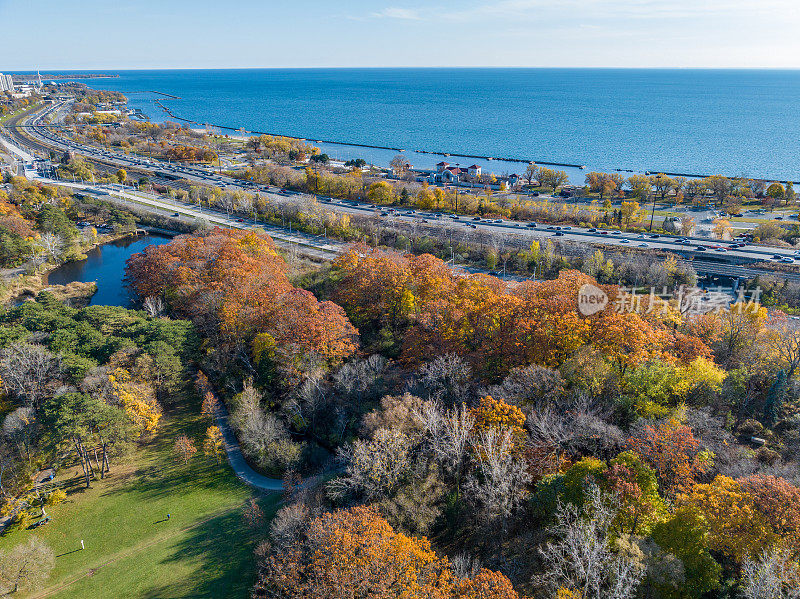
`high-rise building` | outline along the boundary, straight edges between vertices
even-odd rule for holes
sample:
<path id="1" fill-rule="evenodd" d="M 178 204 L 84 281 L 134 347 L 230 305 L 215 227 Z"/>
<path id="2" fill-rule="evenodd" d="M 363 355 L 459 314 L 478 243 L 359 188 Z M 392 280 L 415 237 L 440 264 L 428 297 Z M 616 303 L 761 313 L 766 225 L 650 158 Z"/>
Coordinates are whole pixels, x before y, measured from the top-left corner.
<path id="1" fill-rule="evenodd" d="M 7 91 L 14 93 L 14 88 L 13 79 L 12 75 L 5 75 L 0 72 L 0 92 Z"/>

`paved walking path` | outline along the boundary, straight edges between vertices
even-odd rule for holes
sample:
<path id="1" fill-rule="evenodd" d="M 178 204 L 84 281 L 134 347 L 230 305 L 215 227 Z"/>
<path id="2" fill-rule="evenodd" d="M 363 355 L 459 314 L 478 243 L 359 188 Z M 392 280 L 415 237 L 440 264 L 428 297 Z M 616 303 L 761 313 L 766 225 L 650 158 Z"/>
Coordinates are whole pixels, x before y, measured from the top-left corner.
<path id="1" fill-rule="evenodd" d="M 230 463 L 238 478 L 251 486 L 264 491 L 281 491 L 283 487 L 283 481 L 265 476 L 257 472 L 247 464 L 234 434 L 229 424 L 227 408 L 218 398 L 214 415 L 216 424 L 222 433 L 226 452 Z"/>

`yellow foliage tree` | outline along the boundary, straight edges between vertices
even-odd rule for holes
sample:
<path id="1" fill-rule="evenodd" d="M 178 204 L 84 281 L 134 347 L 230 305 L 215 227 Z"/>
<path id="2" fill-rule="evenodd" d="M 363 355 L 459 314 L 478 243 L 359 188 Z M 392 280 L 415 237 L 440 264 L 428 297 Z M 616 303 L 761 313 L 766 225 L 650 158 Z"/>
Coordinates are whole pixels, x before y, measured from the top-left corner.
<path id="1" fill-rule="evenodd" d="M 129 373 L 121 368 L 116 368 L 108 377 L 114 395 L 132 422 L 144 433 L 154 433 L 162 414 L 160 406 L 154 397 L 148 397 L 143 388 L 134 384 Z"/>
<path id="2" fill-rule="evenodd" d="M 754 557 L 760 554 L 776 540 L 775 535 L 764 517 L 756 508 L 753 495 L 745 491 L 740 482 L 725 476 L 719 475 L 710 484 L 696 484 L 690 492 L 678 495 L 676 502 L 677 507 L 686 507 L 696 512 L 707 527 L 709 547 L 740 563 L 747 557 Z"/>
<path id="3" fill-rule="evenodd" d="M 210 458 L 214 458 L 218 464 L 220 463 L 223 452 L 223 438 L 220 429 L 216 426 L 211 426 L 207 428 L 203 447 L 204 453 Z"/>

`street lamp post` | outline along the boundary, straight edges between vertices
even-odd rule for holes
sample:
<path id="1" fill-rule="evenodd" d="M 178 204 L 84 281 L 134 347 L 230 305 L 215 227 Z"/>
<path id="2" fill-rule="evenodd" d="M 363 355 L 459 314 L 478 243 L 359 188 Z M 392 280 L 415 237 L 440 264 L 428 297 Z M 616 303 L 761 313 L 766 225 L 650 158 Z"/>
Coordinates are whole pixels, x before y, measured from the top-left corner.
<path id="1" fill-rule="evenodd" d="M 459 174 L 460 170 L 459 167 L 459 163 L 456 163 L 455 182 L 456 193 L 455 208 L 455 213 L 458 214 L 458 188 Z"/>
<path id="2" fill-rule="evenodd" d="M 654 217 L 655 204 L 656 198 L 655 194 L 653 194 L 652 208 L 651 213 L 651 219 L 649 229 L 650 232 L 652 232 L 652 229 Z M 658 184 L 662 178 L 662 176 L 660 175 L 656 175 L 655 180 L 656 178 L 656 184 Z"/>

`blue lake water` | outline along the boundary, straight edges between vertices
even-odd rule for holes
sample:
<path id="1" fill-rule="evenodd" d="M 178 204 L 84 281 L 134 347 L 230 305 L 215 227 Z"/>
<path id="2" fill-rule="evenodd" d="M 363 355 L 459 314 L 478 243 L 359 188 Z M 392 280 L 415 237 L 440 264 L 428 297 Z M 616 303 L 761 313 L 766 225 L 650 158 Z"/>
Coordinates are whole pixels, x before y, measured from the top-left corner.
<path id="1" fill-rule="evenodd" d="M 126 260 L 134 254 L 143 251 L 148 245 L 169 243 L 170 238 L 153 234 L 136 237 L 129 237 L 99 246 L 87 252 L 87 258 L 83 260 L 67 263 L 55 269 L 48 274 L 46 283 L 53 285 L 64 285 L 74 281 L 85 282 L 97 282 L 98 290 L 91 299 L 90 305 L 110 305 L 128 307 L 131 302 L 132 296 L 124 281 Z"/>
<path id="2" fill-rule="evenodd" d="M 661 171 L 703 175 L 717 173 L 785 180 L 800 178 L 800 71 L 748 70 L 508 69 L 280 69 L 248 70 L 121 71 L 119 78 L 86 80 L 93 87 L 120 91 L 155 121 L 168 118 L 154 102 L 159 100 L 177 115 L 199 122 L 302 137 L 404 148 L 577 164 L 601 170 Z M 326 145 L 340 158 L 363 156 L 373 163 L 387 162 L 396 152 Z M 411 162 L 417 167 L 432 167 L 442 156 L 410 154 Z M 497 173 L 524 170 L 524 164 L 483 162 Z M 471 164 L 475 160 L 452 158 L 451 163 Z M 157 96 L 151 90 L 172 94 L 182 99 Z"/>

